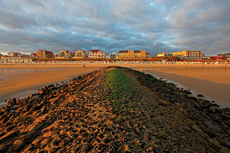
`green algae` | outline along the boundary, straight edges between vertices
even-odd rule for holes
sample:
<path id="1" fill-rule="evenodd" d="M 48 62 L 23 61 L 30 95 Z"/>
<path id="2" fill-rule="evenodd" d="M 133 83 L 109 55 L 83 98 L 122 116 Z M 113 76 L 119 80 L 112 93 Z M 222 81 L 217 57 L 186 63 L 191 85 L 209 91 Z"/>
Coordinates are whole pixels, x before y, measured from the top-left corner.
<path id="1" fill-rule="evenodd" d="M 108 103 L 111 107 L 115 108 L 117 112 L 118 112 L 124 109 L 126 111 L 132 109 L 131 103 L 133 99 L 131 98 L 133 97 L 140 92 L 137 85 L 133 83 L 132 78 L 128 76 L 127 75 L 127 74 L 120 69 L 119 68 L 115 68 L 111 70 L 110 71 L 105 77 L 104 86 L 104 87 L 110 90 L 111 91 L 110 94 L 106 95 L 106 100 L 110 102 Z"/>

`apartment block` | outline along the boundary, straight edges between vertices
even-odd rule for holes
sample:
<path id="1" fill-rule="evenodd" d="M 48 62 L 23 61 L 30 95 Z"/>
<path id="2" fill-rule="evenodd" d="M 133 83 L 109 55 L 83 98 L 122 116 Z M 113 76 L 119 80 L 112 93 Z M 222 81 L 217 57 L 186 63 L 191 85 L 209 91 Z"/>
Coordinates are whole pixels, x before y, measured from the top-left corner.
<path id="1" fill-rule="evenodd" d="M 120 59 L 135 59 L 142 58 L 146 58 L 146 51 L 144 50 L 122 50 L 120 51 L 119 52 L 117 58 Z M 150 55 L 149 53 L 148 56 Z"/>
<path id="2" fill-rule="evenodd" d="M 79 58 L 87 58 L 87 55 L 85 51 L 81 50 L 77 50 L 74 57 L 72 57 L 76 59 Z"/>
<path id="3" fill-rule="evenodd" d="M 171 54 L 172 56 L 177 57 L 181 59 L 201 59 L 205 57 L 203 53 L 201 52 L 203 51 L 198 51 L 184 50 L 185 51 L 180 51 L 172 53 Z"/>
<path id="4" fill-rule="evenodd" d="M 22 57 L 23 55 L 21 53 L 17 52 L 11 52 L 7 53 L 8 55 L 9 56 L 18 57 Z"/>
<path id="5" fill-rule="evenodd" d="M 162 52 L 163 53 L 159 54 L 155 55 L 158 57 L 168 57 L 170 55 L 166 52 Z"/>
<path id="6" fill-rule="evenodd" d="M 40 58 L 54 58 L 54 56 L 53 52 L 45 50 L 38 50 L 37 52 L 37 56 Z"/>
<path id="7" fill-rule="evenodd" d="M 59 59 L 70 59 L 74 57 L 75 55 L 75 53 L 68 51 L 67 51 L 63 49 L 59 52 L 59 53 L 57 57 L 54 58 Z"/>
<path id="8" fill-rule="evenodd" d="M 36 53 L 32 53 L 31 52 L 30 57 L 35 58 L 37 58 L 38 57 Z"/>
<path id="9" fill-rule="evenodd" d="M 89 58 L 105 58 L 105 52 L 103 52 L 98 49 L 91 49 L 89 52 Z"/>
<path id="10" fill-rule="evenodd" d="M 216 56 L 222 56 L 222 59 L 225 59 L 230 60 L 230 53 L 220 53 Z"/>

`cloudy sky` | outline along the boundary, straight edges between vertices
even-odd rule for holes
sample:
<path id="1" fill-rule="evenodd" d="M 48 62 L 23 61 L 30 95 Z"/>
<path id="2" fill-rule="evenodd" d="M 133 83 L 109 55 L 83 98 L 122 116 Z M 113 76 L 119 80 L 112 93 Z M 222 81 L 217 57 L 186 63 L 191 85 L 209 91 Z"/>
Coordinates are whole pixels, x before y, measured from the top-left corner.
<path id="1" fill-rule="evenodd" d="M 79 49 L 87 51 L 91 49 L 99 49 L 106 52 L 106 54 L 126 49 L 140 50 L 144 49 L 153 56 L 164 51 L 171 52 L 183 50 L 202 50 L 206 56 L 215 55 L 221 52 L 230 52 L 230 0 L 54 0 L 0 0 L 0 53 L 7 53 L 13 51 L 29 54 L 41 49 L 49 50 L 57 53 L 62 49 L 68 50 L 74 52 Z"/>

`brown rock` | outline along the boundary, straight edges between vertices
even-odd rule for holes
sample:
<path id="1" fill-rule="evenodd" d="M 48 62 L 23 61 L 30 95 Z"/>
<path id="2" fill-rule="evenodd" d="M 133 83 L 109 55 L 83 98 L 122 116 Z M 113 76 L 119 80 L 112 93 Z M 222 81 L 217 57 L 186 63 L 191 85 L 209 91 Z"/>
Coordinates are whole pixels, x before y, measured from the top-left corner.
<path id="1" fill-rule="evenodd" d="M 29 111 L 29 109 L 34 105 L 30 104 L 27 104 L 29 105 L 24 106 L 24 111 Z"/>
<path id="2" fill-rule="evenodd" d="M 11 131 L 7 133 L 2 137 L 0 139 L 0 143 L 1 143 L 8 140 L 13 137 L 17 136 L 19 133 L 19 131 Z"/>
<path id="3" fill-rule="evenodd" d="M 44 90 L 42 89 L 40 89 L 39 94 L 42 94 L 40 95 L 44 94 Z"/>
<path id="4" fill-rule="evenodd" d="M 16 104 L 16 99 L 14 98 L 10 99 L 9 99 L 6 101 L 10 104 Z"/>
<path id="5" fill-rule="evenodd" d="M 0 152 L 3 153 L 7 151 L 8 147 L 8 145 L 6 144 L 2 144 L 4 145 L 0 145 Z"/>
<path id="6" fill-rule="evenodd" d="M 9 152 L 12 152 L 20 150 L 25 144 L 26 143 L 22 140 L 15 140 L 13 144 L 9 149 Z"/>
<path id="7" fill-rule="evenodd" d="M 43 107 L 39 104 L 32 106 L 30 110 L 30 111 L 39 110 Z"/>
<path id="8" fill-rule="evenodd" d="M 212 130 L 207 128 L 203 125 L 198 126 L 207 134 L 212 138 L 216 136 L 216 132 Z"/>
<path id="9" fill-rule="evenodd" d="M 46 106 L 43 106 L 41 109 L 41 113 L 46 113 L 48 110 Z"/>

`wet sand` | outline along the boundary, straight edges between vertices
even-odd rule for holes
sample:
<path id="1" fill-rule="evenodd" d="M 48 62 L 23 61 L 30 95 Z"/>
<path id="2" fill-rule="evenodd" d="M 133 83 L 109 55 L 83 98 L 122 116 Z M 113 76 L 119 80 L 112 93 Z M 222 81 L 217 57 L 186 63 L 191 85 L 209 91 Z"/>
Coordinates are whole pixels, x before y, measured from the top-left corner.
<path id="1" fill-rule="evenodd" d="M 91 72 L 101 68 L 100 66 L 96 67 L 90 67 L 83 69 L 81 64 L 80 66 L 79 64 L 78 68 L 74 68 L 65 70 L 45 71 L 41 72 L 27 73 L 20 73 L 16 74 L 2 75 L 0 78 L 0 102 L 7 100 L 7 99 L 15 97 L 16 98 L 27 96 L 32 93 L 39 92 L 36 90 L 48 84 L 52 84 L 71 79 L 79 75 Z M 21 67 L 19 68 L 26 67 L 24 68 L 32 67 L 29 65 L 28 67 L 24 65 L 25 66 L 13 66 L 9 68 L 16 68 Z M 58 65 L 44 67 L 44 65 L 40 66 L 35 66 L 41 68 L 54 67 L 58 67 Z M 60 65 L 60 67 L 65 67 L 61 65 Z"/>
<path id="2" fill-rule="evenodd" d="M 230 75 L 230 71 L 226 71 L 218 69 L 202 70 L 191 70 L 147 70 L 143 69 L 142 71 L 150 73 L 164 78 L 172 80 L 179 83 L 184 86 L 192 90 L 202 94 L 205 96 L 209 97 L 217 102 L 220 106 L 225 107 L 230 107 L 230 97 L 229 93 L 230 89 L 230 80 L 229 82 Z"/>
<path id="3" fill-rule="evenodd" d="M 31 92 L 46 85 L 55 83 L 70 79 L 76 76 L 84 73 L 88 73 L 103 67 L 114 65 L 118 66 L 122 66 L 142 70 L 146 72 L 154 74 L 161 77 L 175 81 L 187 87 L 192 90 L 196 91 L 204 95 L 214 99 L 219 104 L 224 107 L 230 107 L 230 100 L 229 96 L 230 86 L 230 82 L 228 79 L 230 76 L 230 66 L 227 64 L 227 71 L 224 71 L 224 65 L 205 65 L 205 69 L 203 70 L 203 65 L 187 65 L 175 64 L 177 65 L 169 64 L 109 64 L 98 64 L 93 63 L 89 64 L 85 64 L 87 69 L 80 69 L 84 64 L 1 64 L 0 68 L 52 68 L 75 68 L 77 69 L 49 71 L 29 73 L 15 74 L 4 76 L 0 78 L 0 101 L 6 100 L 15 96 L 19 97 L 28 93 L 27 91 Z"/>

